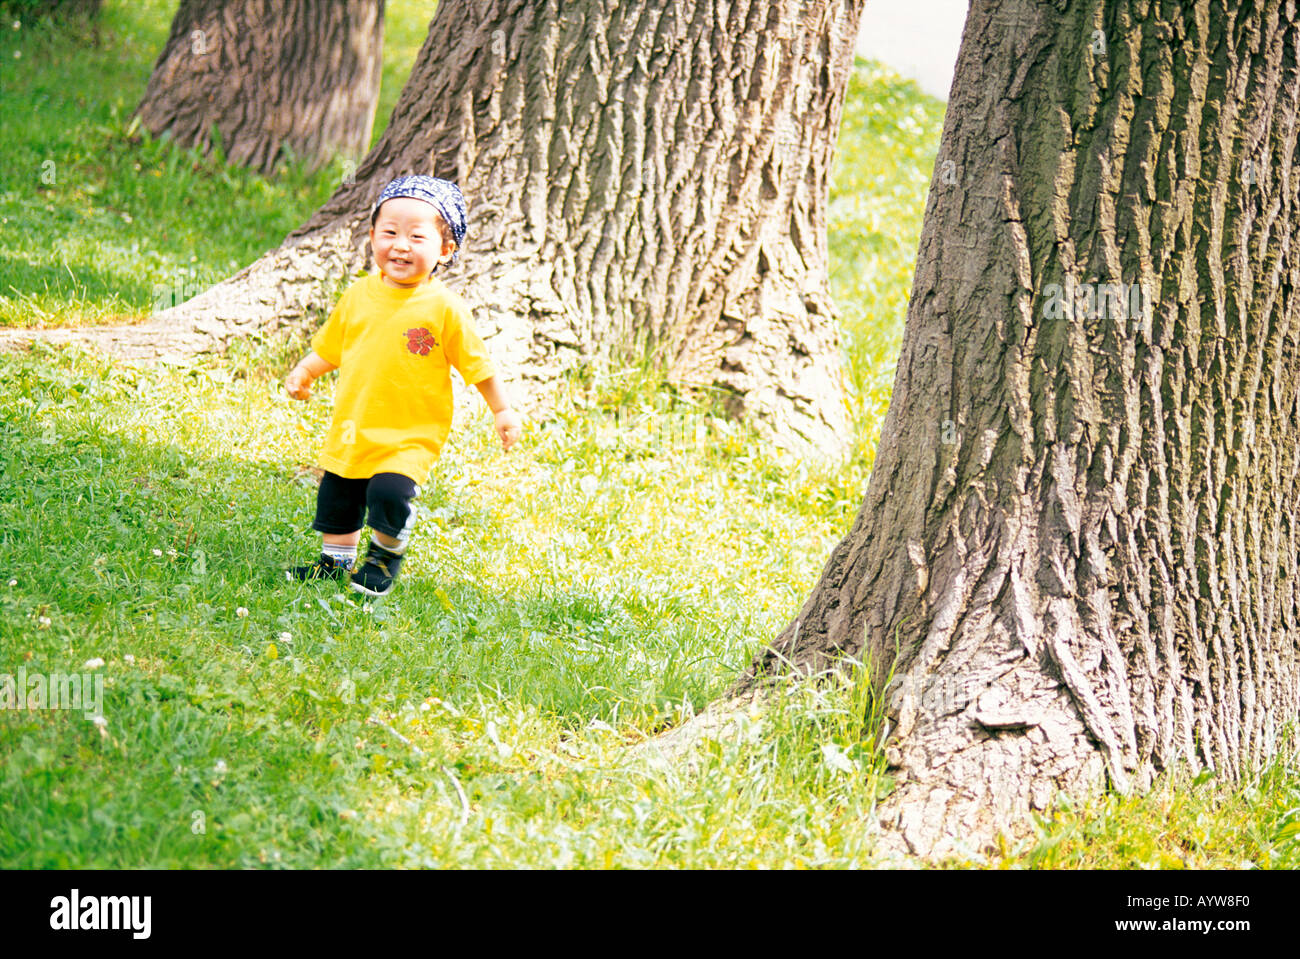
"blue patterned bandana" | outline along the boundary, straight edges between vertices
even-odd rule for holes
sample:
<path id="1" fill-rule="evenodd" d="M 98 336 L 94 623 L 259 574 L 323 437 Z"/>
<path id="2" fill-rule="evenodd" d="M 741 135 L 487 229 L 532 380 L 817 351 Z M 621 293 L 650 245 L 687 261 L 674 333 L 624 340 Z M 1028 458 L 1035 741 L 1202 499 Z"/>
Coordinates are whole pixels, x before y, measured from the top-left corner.
<path id="1" fill-rule="evenodd" d="M 382 203 L 395 198 L 414 198 L 431 204 L 451 229 L 457 248 L 452 257 L 452 263 L 457 262 L 467 229 L 467 217 L 464 199 L 460 190 L 453 182 L 424 175 L 411 175 L 396 178 L 382 190 L 372 209 L 372 227 Z"/>

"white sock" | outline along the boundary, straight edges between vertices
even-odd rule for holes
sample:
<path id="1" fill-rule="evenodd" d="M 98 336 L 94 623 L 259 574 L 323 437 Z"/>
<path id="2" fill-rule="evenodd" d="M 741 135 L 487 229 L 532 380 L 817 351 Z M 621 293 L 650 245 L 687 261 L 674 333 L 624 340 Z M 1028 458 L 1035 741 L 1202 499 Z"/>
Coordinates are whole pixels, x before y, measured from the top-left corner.
<path id="1" fill-rule="evenodd" d="M 334 544 L 322 544 L 322 554 L 330 557 L 337 563 L 350 567 L 356 564 L 357 550 L 356 546 L 346 546 Z"/>
<path id="2" fill-rule="evenodd" d="M 387 550 L 392 553 L 399 555 L 403 554 L 407 545 L 407 541 L 399 540 L 397 546 L 393 547 L 386 546 L 378 541 L 373 535 L 371 541 L 375 545 Z"/>

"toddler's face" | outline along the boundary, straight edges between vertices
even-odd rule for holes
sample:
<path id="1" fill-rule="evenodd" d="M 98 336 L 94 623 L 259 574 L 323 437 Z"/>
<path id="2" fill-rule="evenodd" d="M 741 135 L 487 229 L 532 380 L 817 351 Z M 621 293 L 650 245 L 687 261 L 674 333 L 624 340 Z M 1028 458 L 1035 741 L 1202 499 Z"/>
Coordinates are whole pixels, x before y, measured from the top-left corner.
<path id="1" fill-rule="evenodd" d="M 414 198 L 400 197 L 385 201 L 370 231 L 370 239 L 377 265 L 382 272 L 384 283 L 399 287 L 414 287 L 425 281 L 438 263 L 449 260 L 454 249 L 454 244 L 444 242 L 439 227 L 439 216 L 431 204 Z"/>

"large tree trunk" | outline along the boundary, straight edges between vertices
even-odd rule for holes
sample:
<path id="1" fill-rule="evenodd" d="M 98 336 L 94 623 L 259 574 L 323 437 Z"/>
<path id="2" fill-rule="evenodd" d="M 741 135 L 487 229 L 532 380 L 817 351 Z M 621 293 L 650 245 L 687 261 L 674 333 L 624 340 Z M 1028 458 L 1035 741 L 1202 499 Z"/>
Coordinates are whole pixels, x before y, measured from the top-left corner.
<path id="1" fill-rule="evenodd" d="M 1297 311 L 1297 5 L 1205 2 L 975 0 L 970 9 L 928 205 L 893 396 L 862 511 L 795 620 L 754 666 L 760 674 L 777 668 L 777 652 L 809 672 L 824 669 L 840 654 L 868 661 L 891 718 L 886 752 L 899 786 L 885 804 L 890 842 L 925 855 L 990 841 L 999 830 L 1022 833 L 1029 809 L 1044 810 L 1056 790 L 1143 789 L 1162 769 L 1209 766 L 1230 780 L 1259 768 L 1300 712 L 1300 440 L 1300 315 Z M 1084 284 L 1137 284 L 1139 296 L 1090 310 Z"/>
<path id="2" fill-rule="evenodd" d="M 287 151 L 316 168 L 338 154 L 356 160 L 368 149 L 380 85 L 384 0 L 182 0 L 137 112 L 143 126 L 157 135 L 169 135 L 181 146 L 208 149 L 218 137 L 228 162 L 270 174 Z"/>
<path id="3" fill-rule="evenodd" d="M 457 181 L 467 195 L 471 220 L 464 257 L 448 279 L 475 307 L 479 328 L 524 396 L 542 396 L 564 371 L 650 357 L 682 385 L 716 392 L 734 414 L 751 414 L 773 439 L 799 451 L 841 449 L 846 430 L 839 343 L 826 275 L 826 210 L 829 172 L 862 0 L 716 0 L 694 3 L 500 0 L 471 5 L 443 0 L 385 134 L 348 183 L 279 248 L 231 279 L 142 328 L 101 334 L 119 351 L 217 347 L 240 335 L 302 325 L 331 304 L 340 281 L 365 264 L 369 204 L 390 176 L 428 172 Z"/>

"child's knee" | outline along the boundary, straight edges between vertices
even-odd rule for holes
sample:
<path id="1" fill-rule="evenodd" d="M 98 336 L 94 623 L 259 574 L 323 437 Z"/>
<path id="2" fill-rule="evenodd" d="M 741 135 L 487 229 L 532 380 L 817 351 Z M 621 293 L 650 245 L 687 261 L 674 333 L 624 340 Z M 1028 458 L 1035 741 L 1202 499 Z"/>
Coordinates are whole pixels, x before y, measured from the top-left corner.
<path id="1" fill-rule="evenodd" d="M 381 473 L 372 478 L 367 490 L 367 507 L 370 527 L 374 530 L 399 541 L 404 541 L 409 537 L 414 518 L 413 500 L 418 492 L 418 486 L 408 476 L 392 473 Z"/>

